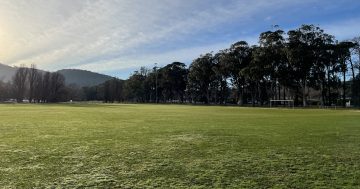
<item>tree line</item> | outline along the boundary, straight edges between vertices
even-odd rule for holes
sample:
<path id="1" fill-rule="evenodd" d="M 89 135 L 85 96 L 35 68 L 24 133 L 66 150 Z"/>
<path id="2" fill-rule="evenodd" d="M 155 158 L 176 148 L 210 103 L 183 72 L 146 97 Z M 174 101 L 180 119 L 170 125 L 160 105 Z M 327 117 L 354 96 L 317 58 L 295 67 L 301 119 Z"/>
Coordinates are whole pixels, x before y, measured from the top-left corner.
<path id="1" fill-rule="evenodd" d="M 359 105 L 360 99 L 360 75 L 359 61 L 360 57 L 360 37 L 345 41 L 338 42 L 334 36 L 326 33 L 320 27 L 313 25 L 303 25 L 299 28 L 285 32 L 280 29 L 261 33 L 259 37 L 259 44 L 251 46 L 245 41 L 236 42 L 228 48 L 215 53 L 207 53 L 195 59 L 188 68 L 184 63 L 175 62 L 160 68 L 155 67 L 151 69 L 142 68 L 131 75 L 126 81 L 114 80 L 99 86 L 88 89 L 89 99 L 96 99 L 111 102 L 115 101 L 154 102 L 200 103 L 225 104 L 231 103 L 241 105 L 249 104 L 255 106 L 268 104 L 270 100 L 295 100 L 295 105 L 302 106 L 313 105 L 330 106 L 335 104 L 345 106 L 345 103 L 351 99 L 353 104 Z M 101 93 L 103 88 L 105 96 Z"/>
<path id="2" fill-rule="evenodd" d="M 67 90 L 67 86 L 65 84 L 65 79 L 63 75 L 59 73 L 55 72 L 51 72 L 39 71 L 33 63 L 29 69 L 23 65 L 18 68 L 14 75 L 11 83 L 0 82 L 0 100 L 5 101 L 9 99 L 15 99 L 19 104 L 25 100 L 31 103 L 54 103 L 58 102 L 67 101 L 70 90 Z"/>
<path id="3" fill-rule="evenodd" d="M 345 41 L 339 41 L 332 35 L 326 33 L 320 27 L 313 25 L 303 25 L 296 29 L 285 32 L 277 27 L 273 30 L 260 33 L 258 44 L 250 46 L 246 41 L 240 41 L 233 44 L 228 48 L 215 53 L 211 52 L 198 57 L 187 67 L 184 63 L 174 62 L 163 67 L 143 68 L 133 73 L 126 81 L 114 78 L 98 86 L 79 88 L 75 86 L 65 86 L 63 76 L 57 73 L 35 73 L 36 68 L 18 69 L 12 83 L 13 93 L 19 101 L 27 95 L 29 102 L 57 102 L 70 99 L 75 100 L 114 102 L 163 103 L 191 103 L 214 104 L 231 104 L 261 106 L 269 104 L 269 100 L 294 100 L 296 106 L 318 105 L 323 106 L 340 105 L 344 106 L 350 99 L 355 106 L 360 104 L 360 69 L 359 65 L 360 55 L 360 37 Z M 10 84 L 0 83 L 0 88 Z"/>

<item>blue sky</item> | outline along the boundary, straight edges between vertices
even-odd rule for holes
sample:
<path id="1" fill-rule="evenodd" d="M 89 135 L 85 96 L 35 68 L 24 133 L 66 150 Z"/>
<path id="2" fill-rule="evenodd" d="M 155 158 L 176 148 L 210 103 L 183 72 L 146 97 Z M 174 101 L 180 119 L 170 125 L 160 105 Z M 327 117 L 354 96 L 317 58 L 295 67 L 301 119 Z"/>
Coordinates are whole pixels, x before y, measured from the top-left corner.
<path id="1" fill-rule="evenodd" d="M 164 65 L 177 60 L 188 64 L 201 54 L 226 48 L 236 41 L 245 40 L 252 44 L 256 44 L 259 33 L 272 29 L 272 25 L 278 25 L 285 30 L 293 29 L 303 24 L 316 24 L 323 28 L 326 32 L 335 35 L 340 41 L 360 35 L 360 1 L 352 0 L 247 0 L 103 0 L 0 0 L 0 62 L 8 65 L 35 64 L 42 69 L 53 71 L 65 68 L 72 68 L 83 69 L 103 73 L 122 78 L 126 78 L 135 70 L 143 66 L 152 67 L 155 62 Z"/>

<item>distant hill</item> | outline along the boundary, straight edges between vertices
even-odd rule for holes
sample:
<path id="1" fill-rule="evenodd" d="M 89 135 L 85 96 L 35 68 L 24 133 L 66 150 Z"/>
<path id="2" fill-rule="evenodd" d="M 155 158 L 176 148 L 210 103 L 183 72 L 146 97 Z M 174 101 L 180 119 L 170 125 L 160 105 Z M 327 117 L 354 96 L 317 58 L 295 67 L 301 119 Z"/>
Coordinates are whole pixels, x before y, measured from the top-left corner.
<path id="1" fill-rule="evenodd" d="M 103 83 L 108 80 L 112 79 L 112 77 L 107 75 L 97 73 L 83 70 L 75 69 L 63 69 L 56 72 L 61 73 L 63 76 L 64 74 L 66 84 L 75 84 L 81 87 L 86 86 L 92 86 L 97 85 Z M 0 63 L 0 81 L 2 81 L 6 82 L 11 81 L 17 69 L 18 68 L 9 66 Z M 38 71 L 43 72 L 43 69 Z"/>
<path id="2" fill-rule="evenodd" d="M 5 65 L 0 63 L 0 81 L 2 81 L 6 82 L 11 81 L 13 76 L 14 76 L 17 69 L 17 68 Z"/>
<path id="3" fill-rule="evenodd" d="M 85 86 L 92 86 L 97 85 L 103 83 L 108 80 L 112 79 L 112 77 L 107 75 L 97 73 L 83 70 L 75 69 L 63 69 L 56 72 L 63 74 L 66 79 L 66 84 L 75 84 L 82 87 Z"/>

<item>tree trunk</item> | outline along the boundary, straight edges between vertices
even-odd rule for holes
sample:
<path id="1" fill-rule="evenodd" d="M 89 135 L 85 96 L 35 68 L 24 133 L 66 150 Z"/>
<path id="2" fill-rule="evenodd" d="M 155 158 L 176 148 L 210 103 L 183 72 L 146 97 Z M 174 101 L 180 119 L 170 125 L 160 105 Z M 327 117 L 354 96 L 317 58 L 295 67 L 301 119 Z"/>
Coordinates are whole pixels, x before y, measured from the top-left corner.
<path id="1" fill-rule="evenodd" d="M 278 97 L 280 101 L 281 99 L 281 87 L 279 82 L 278 84 Z"/>
<path id="2" fill-rule="evenodd" d="M 237 104 L 241 106 L 243 105 L 243 88 L 242 88 L 240 80 L 238 80 L 237 85 L 237 91 L 238 89 L 237 94 Z"/>
<path id="3" fill-rule="evenodd" d="M 237 101 L 238 105 L 242 106 L 244 104 L 243 99 L 243 90 L 239 90 L 241 89 L 239 87 L 238 91 L 239 89 L 238 94 L 238 103 Z"/>
<path id="4" fill-rule="evenodd" d="M 321 90 L 320 88 L 321 92 L 321 101 L 320 104 L 321 102 L 321 107 L 323 107 L 325 103 L 324 101 L 325 97 L 324 90 L 324 79 L 321 84 Z"/>
<path id="5" fill-rule="evenodd" d="M 299 91 L 300 93 L 299 88 L 297 85 L 295 93 L 295 102 L 294 103 L 298 106 L 300 104 L 299 99 Z"/>
<path id="6" fill-rule="evenodd" d="M 209 94 L 210 93 L 210 90 L 209 90 L 209 85 L 206 91 L 206 102 L 204 103 L 209 104 L 209 98 L 210 98 L 210 94 Z M 209 84 L 210 85 L 210 84 Z"/>
<path id="7" fill-rule="evenodd" d="M 306 76 L 303 82 L 303 100 L 302 98 L 303 102 L 303 107 L 306 107 L 306 86 L 307 88 Z"/>
<path id="8" fill-rule="evenodd" d="M 256 91 L 256 86 L 253 82 L 253 84 L 251 88 L 251 93 L 252 103 L 252 107 L 256 106 L 255 105 Z"/>
<path id="9" fill-rule="evenodd" d="M 260 103 L 261 106 L 263 106 L 263 101 L 262 94 L 261 83 L 258 82 L 257 89 L 258 87 L 257 91 L 258 89 L 258 96 Z"/>
<path id="10" fill-rule="evenodd" d="M 342 102 L 343 107 L 346 107 L 346 93 L 345 95 L 346 91 L 346 73 L 344 70 L 343 75 L 343 96 L 342 94 L 343 98 L 343 104 Z"/>
<path id="11" fill-rule="evenodd" d="M 349 59 L 351 67 L 352 73 L 352 78 L 354 81 L 355 77 L 355 72 L 353 63 L 351 57 Z"/>
<path id="12" fill-rule="evenodd" d="M 286 87 L 284 85 L 283 90 L 283 99 L 286 100 Z"/>
<path id="13" fill-rule="evenodd" d="M 330 73 L 328 68 L 327 75 L 327 84 L 328 92 L 327 90 L 328 94 L 328 98 L 327 96 L 328 101 L 327 104 L 329 107 L 331 104 L 331 96 L 330 98 L 331 94 L 330 79 Z"/>

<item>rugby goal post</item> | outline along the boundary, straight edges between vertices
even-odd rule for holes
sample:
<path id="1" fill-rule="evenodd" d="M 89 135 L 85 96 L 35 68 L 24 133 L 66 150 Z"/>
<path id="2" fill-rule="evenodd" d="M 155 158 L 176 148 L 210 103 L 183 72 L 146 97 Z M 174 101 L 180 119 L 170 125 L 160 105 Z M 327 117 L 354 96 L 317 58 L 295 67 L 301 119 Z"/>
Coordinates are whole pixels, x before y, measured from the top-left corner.
<path id="1" fill-rule="evenodd" d="M 294 100 L 270 100 L 270 108 L 274 107 L 273 106 L 273 103 L 279 103 L 280 101 L 280 103 L 284 102 L 284 106 L 287 102 L 287 106 L 293 108 L 294 108 Z"/>

